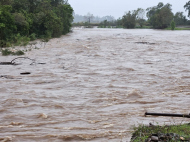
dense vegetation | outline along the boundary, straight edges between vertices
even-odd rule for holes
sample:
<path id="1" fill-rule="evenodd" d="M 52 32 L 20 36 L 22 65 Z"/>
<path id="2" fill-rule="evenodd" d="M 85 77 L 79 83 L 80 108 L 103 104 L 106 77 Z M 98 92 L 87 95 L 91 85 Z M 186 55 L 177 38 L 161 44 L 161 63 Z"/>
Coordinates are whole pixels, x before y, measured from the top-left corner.
<path id="1" fill-rule="evenodd" d="M 145 28 L 164 29 L 173 29 L 171 30 L 177 29 L 179 29 L 174 26 L 182 26 L 186 25 L 189 26 L 190 24 L 190 20 L 187 19 L 183 12 L 178 12 L 174 14 L 172 11 L 172 5 L 168 3 L 164 5 L 165 4 L 161 2 L 157 5 L 152 7 L 147 8 L 146 10 L 141 8 L 139 8 L 136 10 L 126 12 L 122 17 L 116 20 L 111 19 L 111 20 L 108 19 L 95 24 L 96 23 L 91 24 L 93 23 L 87 22 L 90 20 L 86 20 L 90 18 L 92 22 L 94 18 L 94 17 L 86 15 L 87 16 L 83 16 L 83 18 L 86 22 L 75 23 L 72 25 L 77 26 L 81 26 L 90 27 L 94 25 L 98 25 L 99 28 L 112 28 L 110 27 L 117 28 L 129 28 L 127 29 L 136 28 Z M 188 11 L 188 17 L 190 17 L 190 1 L 184 5 L 185 10 Z M 190 28 L 186 28 L 184 29 L 188 29 Z M 89 18 L 84 18 L 87 17 Z"/>
<path id="2" fill-rule="evenodd" d="M 72 7 L 66 2 L 68 1 L 60 0 L 0 0 L 0 47 L 4 47 L 11 46 L 11 44 L 22 45 L 26 45 L 28 41 L 38 38 L 48 39 L 52 37 L 58 37 L 69 32 L 70 30 L 73 17 L 72 15 L 73 11 Z"/>
<path id="3" fill-rule="evenodd" d="M 169 4 L 164 5 L 163 3 L 159 3 L 157 6 L 148 8 L 147 11 L 148 11 L 147 14 L 148 19 L 150 23 L 153 27 L 153 28 L 157 28 L 162 29 L 167 28 L 170 24 L 170 23 L 172 20 L 174 16 L 173 15 L 171 7 L 173 7 Z"/>
<path id="4" fill-rule="evenodd" d="M 146 9 L 146 11 L 140 8 L 136 10 L 127 12 L 122 18 L 122 26 L 125 28 L 135 28 L 137 25 L 142 28 L 144 25 L 148 25 L 156 29 L 164 29 L 172 25 L 173 26 L 172 29 L 174 29 L 174 26 L 175 24 L 179 26 L 180 25 L 188 25 L 189 23 L 189 22 L 183 14 L 183 12 L 178 12 L 175 14 L 172 13 L 172 5 L 168 3 L 164 5 L 161 1 L 157 6 L 150 7 Z M 183 7 L 189 12 L 190 10 L 190 1 Z M 147 19 L 146 21 L 145 15 L 146 14 Z M 190 14 L 188 15 L 189 17 L 190 15 Z M 172 24 L 171 23 L 172 21 Z"/>

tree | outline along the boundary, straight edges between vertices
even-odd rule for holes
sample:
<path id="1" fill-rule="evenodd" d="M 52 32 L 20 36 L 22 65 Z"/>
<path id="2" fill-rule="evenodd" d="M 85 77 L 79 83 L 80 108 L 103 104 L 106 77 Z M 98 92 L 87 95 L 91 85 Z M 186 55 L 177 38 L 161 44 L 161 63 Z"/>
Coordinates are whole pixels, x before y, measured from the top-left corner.
<path id="1" fill-rule="evenodd" d="M 137 22 L 138 22 L 141 28 L 142 28 L 145 22 L 145 10 L 141 8 L 138 8 L 136 12 L 137 14 L 136 19 L 137 17 Z"/>
<path id="2" fill-rule="evenodd" d="M 31 36 L 33 40 L 35 37 L 39 38 L 43 38 L 47 39 L 53 37 L 58 37 L 69 32 L 70 32 L 72 20 L 73 20 L 73 10 L 71 6 L 69 5 L 67 0 L 0 0 L 0 47 L 5 46 L 6 46 L 6 42 L 12 42 L 12 43 L 16 42 L 20 40 L 27 39 Z M 19 39 L 17 40 L 14 39 Z"/>
<path id="3" fill-rule="evenodd" d="M 55 12 L 56 14 L 60 19 L 63 24 L 63 27 L 62 34 L 66 34 L 66 33 L 70 32 L 70 30 L 72 26 L 72 24 L 71 24 L 73 20 L 73 10 L 71 6 L 67 4 L 62 4 L 64 5 L 60 5 L 56 8 Z"/>
<path id="4" fill-rule="evenodd" d="M 175 30 L 175 27 L 176 25 L 173 19 L 170 25 L 171 29 L 171 30 Z"/>
<path id="5" fill-rule="evenodd" d="M 59 5 L 64 4 L 64 1 L 62 0 L 51 0 L 51 5 L 55 7 L 57 7 Z"/>
<path id="6" fill-rule="evenodd" d="M 12 9 L 13 7 L 12 11 L 13 13 L 18 12 L 19 13 L 23 11 L 24 9 L 24 11 L 28 11 L 29 7 L 29 1 L 27 0 L 13 0 Z"/>
<path id="7" fill-rule="evenodd" d="M 0 5 L 11 5 L 13 2 L 13 0 L 0 0 Z"/>
<path id="8" fill-rule="evenodd" d="M 188 1 L 184 6 L 185 10 L 188 11 L 188 17 L 190 17 L 190 1 Z"/>
<path id="9" fill-rule="evenodd" d="M 29 33 L 29 23 L 27 22 L 25 17 L 24 14 L 20 13 L 13 13 L 13 17 L 14 17 L 15 24 L 17 27 L 17 32 L 18 32 L 22 35 L 28 35 Z"/>
<path id="10" fill-rule="evenodd" d="M 29 13 L 35 13 L 36 10 L 38 5 L 39 5 L 40 1 L 38 0 L 28 0 L 29 4 Z"/>
<path id="11" fill-rule="evenodd" d="M 185 25 L 187 22 L 186 16 L 182 14 L 184 13 L 183 12 L 177 12 L 174 17 L 174 22 L 175 20 L 176 25 Z"/>
<path id="12" fill-rule="evenodd" d="M 10 38 L 11 38 L 16 28 L 13 16 L 12 15 L 10 12 L 12 8 L 11 6 L 5 5 L 0 5 L 0 47 L 6 46 L 5 40 L 6 41 Z"/>
<path id="13" fill-rule="evenodd" d="M 85 15 L 84 17 L 89 24 L 90 24 L 92 19 L 94 18 L 93 14 L 87 13 L 86 17 Z"/>
<path id="14" fill-rule="evenodd" d="M 33 15 L 34 23 L 33 21 L 32 31 L 29 33 L 35 33 L 40 36 L 43 36 L 47 38 L 54 37 L 58 37 L 63 34 L 70 32 L 71 26 L 71 25 L 73 18 L 72 13 L 73 15 L 73 10 L 71 6 L 69 4 L 65 4 L 65 1 L 54 1 L 54 2 L 51 0 L 51 2 L 49 1 L 41 1 L 37 4 L 35 12 Z"/>
<path id="15" fill-rule="evenodd" d="M 135 11 L 130 12 L 132 11 L 130 11 L 126 13 L 122 18 L 122 23 L 124 28 L 126 28 L 130 29 L 135 28 L 136 24 L 136 18 L 137 12 Z"/>
<path id="16" fill-rule="evenodd" d="M 147 11 L 147 15 L 149 23 L 153 26 L 153 28 L 163 29 L 168 27 L 170 24 L 173 18 L 173 15 L 171 7 L 172 6 L 171 4 L 167 4 L 165 5 L 162 3 L 158 3 L 158 5 L 153 7 L 148 8 Z"/>
<path id="17" fill-rule="evenodd" d="M 122 24 L 122 19 L 120 18 L 119 17 L 116 21 L 116 25 L 117 27 L 121 27 L 123 23 Z"/>

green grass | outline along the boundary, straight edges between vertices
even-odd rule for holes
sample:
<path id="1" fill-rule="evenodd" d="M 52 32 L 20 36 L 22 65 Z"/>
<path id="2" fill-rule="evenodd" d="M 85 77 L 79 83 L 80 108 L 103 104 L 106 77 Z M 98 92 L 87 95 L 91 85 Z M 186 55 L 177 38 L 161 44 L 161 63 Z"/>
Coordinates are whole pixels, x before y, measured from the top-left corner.
<path id="1" fill-rule="evenodd" d="M 175 30 L 190 30 L 190 28 L 187 28 L 175 27 L 174 31 Z M 169 27 L 167 28 L 164 29 L 166 30 L 171 30 L 171 28 Z"/>
<path id="2" fill-rule="evenodd" d="M 141 125 L 139 127 L 135 127 L 134 129 L 135 133 L 134 131 L 133 135 L 131 139 L 131 142 L 145 142 L 152 134 L 163 133 L 163 134 L 174 133 L 178 134 L 179 136 L 184 138 L 186 141 L 190 141 L 190 124 L 182 124 L 180 125 L 166 125 L 162 126 L 156 125 L 149 127 L 151 126 L 147 126 Z M 177 140 L 177 141 L 181 141 L 179 140 Z M 176 140 L 175 141 L 176 142 Z"/>
<path id="3" fill-rule="evenodd" d="M 152 29 L 152 27 L 150 26 L 144 26 L 142 27 L 138 26 L 134 28 L 139 29 Z"/>

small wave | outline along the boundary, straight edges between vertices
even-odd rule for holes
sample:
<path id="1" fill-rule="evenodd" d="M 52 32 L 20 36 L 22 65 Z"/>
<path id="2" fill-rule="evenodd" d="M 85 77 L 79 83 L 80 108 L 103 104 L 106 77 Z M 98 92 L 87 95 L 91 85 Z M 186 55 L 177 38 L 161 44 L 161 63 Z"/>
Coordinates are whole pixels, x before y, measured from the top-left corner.
<path id="1" fill-rule="evenodd" d="M 130 99 L 135 99 L 142 98 L 142 96 L 135 90 L 132 91 L 132 92 L 128 94 L 127 98 Z"/>
<path id="2" fill-rule="evenodd" d="M 3 138 L 0 138 L 0 142 L 7 142 L 12 141 L 12 137 L 7 136 Z"/>
<path id="3" fill-rule="evenodd" d="M 48 118 L 48 115 L 44 114 L 46 113 L 41 113 L 39 116 L 39 117 L 44 119 Z"/>

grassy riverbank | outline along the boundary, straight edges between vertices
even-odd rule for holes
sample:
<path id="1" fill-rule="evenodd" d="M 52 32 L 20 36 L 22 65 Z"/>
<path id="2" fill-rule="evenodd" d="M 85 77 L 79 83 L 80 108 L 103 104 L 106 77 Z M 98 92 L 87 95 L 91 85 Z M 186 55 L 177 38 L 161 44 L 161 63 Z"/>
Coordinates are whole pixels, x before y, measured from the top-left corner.
<path id="1" fill-rule="evenodd" d="M 135 131 L 132 136 L 131 141 L 132 142 L 140 142 L 150 141 L 151 139 L 151 137 L 157 139 L 159 139 L 160 142 L 165 141 L 169 141 L 173 142 L 184 141 L 189 142 L 190 140 L 190 124 L 172 125 L 166 125 L 162 126 L 149 124 L 151 125 L 149 126 L 140 125 L 139 127 L 135 127 L 134 130 Z"/>
<path id="2" fill-rule="evenodd" d="M 190 30 L 190 28 L 187 28 L 183 27 L 185 28 L 179 27 L 177 27 L 173 30 Z M 169 27 L 164 30 L 171 30 L 171 28 Z"/>

